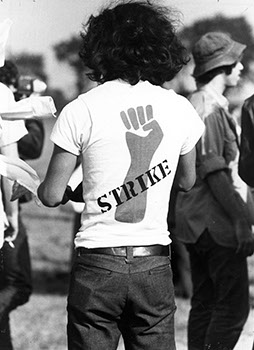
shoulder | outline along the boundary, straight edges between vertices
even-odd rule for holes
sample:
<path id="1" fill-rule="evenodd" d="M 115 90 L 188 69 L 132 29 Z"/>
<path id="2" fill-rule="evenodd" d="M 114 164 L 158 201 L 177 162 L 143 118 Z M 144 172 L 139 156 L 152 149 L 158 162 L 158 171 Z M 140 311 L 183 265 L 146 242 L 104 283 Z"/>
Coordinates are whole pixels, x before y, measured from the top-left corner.
<path id="1" fill-rule="evenodd" d="M 155 87 L 154 91 L 156 92 L 157 90 L 158 95 L 161 95 L 167 103 L 171 105 L 176 106 L 179 111 L 181 110 L 185 110 L 186 108 L 191 109 L 193 109 L 193 105 L 192 104 L 189 100 L 189 98 L 182 95 L 176 92 L 172 89 L 167 89 L 159 87 Z"/>
<path id="2" fill-rule="evenodd" d="M 213 101 L 208 93 L 204 90 L 196 90 L 188 96 L 188 99 L 194 107 L 199 107 L 200 105 L 209 104 L 209 105 L 213 104 Z"/>
<path id="3" fill-rule="evenodd" d="M 84 95 L 79 95 L 79 96 L 65 105 L 60 114 L 58 118 L 59 119 L 61 119 L 66 118 L 70 120 L 72 119 L 79 120 L 81 116 L 83 116 L 86 114 L 88 114 L 88 109 L 85 102 L 85 100 L 82 96 Z"/>
<path id="4" fill-rule="evenodd" d="M 207 99 L 207 97 L 205 91 L 195 90 L 197 91 L 195 91 L 188 95 L 188 99 L 192 104 L 193 105 L 197 105 L 203 103 L 204 103 L 205 99 Z"/>
<path id="5" fill-rule="evenodd" d="M 253 94 L 244 101 L 243 107 L 247 109 L 254 109 L 254 94 Z"/>
<path id="6" fill-rule="evenodd" d="M 241 120 L 241 126 L 246 129 L 247 128 L 250 126 L 250 122 L 253 128 L 254 124 L 254 93 L 253 95 L 246 99 L 242 107 Z"/>
<path id="7" fill-rule="evenodd" d="M 216 115 L 221 114 L 221 107 L 220 109 L 217 103 L 211 95 L 204 90 L 197 90 L 188 96 L 188 98 L 190 102 L 196 110 L 200 117 L 201 117 L 203 121 L 207 116 L 212 115 Z"/>
<path id="8" fill-rule="evenodd" d="M 85 127 L 90 127 L 91 121 L 90 114 L 88 109 L 84 101 L 81 97 L 82 96 L 78 96 L 78 97 L 68 103 L 62 110 L 56 121 L 55 126 L 55 130 L 75 130 L 79 132 Z"/>
<path id="9" fill-rule="evenodd" d="M 83 106 L 84 102 L 84 100 L 80 97 L 83 95 L 79 95 L 78 97 L 69 102 L 64 106 L 63 111 L 73 111 L 71 110 L 75 111 L 77 109 L 81 108 Z"/>

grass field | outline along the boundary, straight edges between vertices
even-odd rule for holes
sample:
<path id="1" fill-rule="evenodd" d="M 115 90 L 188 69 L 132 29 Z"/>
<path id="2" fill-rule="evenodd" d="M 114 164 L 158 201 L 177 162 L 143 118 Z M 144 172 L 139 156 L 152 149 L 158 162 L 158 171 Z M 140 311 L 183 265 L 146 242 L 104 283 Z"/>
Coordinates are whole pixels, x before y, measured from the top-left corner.
<path id="1" fill-rule="evenodd" d="M 28 303 L 20 307 L 11 313 L 11 321 L 12 333 L 15 350 L 66 350 L 66 301 L 70 264 L 72 241 L 72 229 L 74 214 L 71 208 L 68 204 L 61 208 L 50 209 L 42 206 L 38 207 L 33 201 L 23 205 L 23 218 L 28 232 L 32 262 L 34 287 L 34 291 Z M 176 318 L 176 338 L 178 350 L 186 350 L 186 326 L 189 308 L 189 300 L 176 298 L 177 307 Z M 36 169 L 39 175 L 43 178 L 49 159 L 52 147 L 48 140 L 48 136 L 54 121 L 49 120 L 45 125 L 47 139 L 45 145 L 42 157 L 37 161 L 30 162 L 32 166 Z M 235 350 L 251 350 L 254 327 L 254 316 L 252 309 L 249 321 Z M 254 294 L 254 257 L 250 257 L 249 263 L 251 302 L 253 306 Z"/>

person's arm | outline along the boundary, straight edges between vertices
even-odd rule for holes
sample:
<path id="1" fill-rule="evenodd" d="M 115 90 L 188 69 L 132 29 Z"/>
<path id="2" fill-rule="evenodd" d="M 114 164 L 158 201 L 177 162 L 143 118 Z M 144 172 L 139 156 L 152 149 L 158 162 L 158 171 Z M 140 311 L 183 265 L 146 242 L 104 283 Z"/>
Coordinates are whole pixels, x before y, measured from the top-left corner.
<path id="1" fill-rule="evenodd" d="M 38 189 L 38 196 L 44 205 L 50 207 L 55 207 L 61 204 L 63 199 L 64 194 L 69 180 L 75 168 L 77 160 L 77 156 L 55 145 L 53 152 L 44 181 L 40 185 Z"/>
<path id="2" fill-rule="evenodd" d="M 9 226 L 5 232 L 5 239 L 8 241 L 13 241 L 16 237 L 18 233 L 18 201 L 11 201 L 13 181 L 12 181 L 5 177 L 2 177 L 2 185 L 3 199 L 4 209 L 8 220 Z M 17 143 L 12 143 L 2 147 L 1 146 L 0 153 L 11 158 L 18 158 L 18 152 Z"/>
<path id="3" fill-rule="evenodd" d="M 239 174 L 243 181 L 244 181 L 250 186 L 254 187 L 254 96 L 245 103 L 242 109 L 241 120 L 241 139 L 240 148 L 239 169 Z"/>
<path id="4" fill-rule="evenodd" d="M 32 120 L 27 120 L 25 121 L 25 125 L 28 131 L 28 134 L 27 134 L 21 138 L 18 142 L 18 150 L 20 158 L 24 160 L 34 159 L 39 158 L 41 154 L 43 149 L 44 139 L 44 129 L 42 121 L 31 119 Z"/>
<path id="5" fill-rule="evenodd" d="M 245 257 L 251 255 L 254 251 L 254 243 L 248 211 L 247 207 L 239 194 L 235 189 L 232 183 L 232 179 L 229 173 L 230 172 L 224 154 L 236 154 L 237 150 L 234 140 L 235 137 L 230 128 L 226 114 L 220 108 L 209 115 L 206 119 L 206 131 L 203 139 L 200 145 L 202 147 L 200 153 L 201 163 L 198 170 L 200 178 L 207 182 L 211 192 L 216 199 L 218 203 L 229 217 L 235 229 L 236 237 L 238 241 L 238 247 L 237 251 L 242 253 Z"/>
<path id="6" fill-rule="evenodd" d="M 188 191 L 192 188 L 195 183 L 196 179 L 196 151 L 195 146 L 191 151 L 186 154 L 180 156 L 179 159 L 176 175 L 174 183 L 178 188 L 179 190 L 184 191 Z"/>
<path id="7" fill-rule="evenodd" d="M 223 208 L 230 218 L 235 228 L 237 240 L 238 240 L 238 247 L 237 251 L 242 253 L 245 256 L 249 256 L 253 254 L 254 250 L 254 238 L 251 229 L 247 207 L 239 194 L 235 191 L 231 182 L 226 172 L 222 170 L 220 170 L 209 174 L 206 179 L 211 191 L 219 203 Z"/>

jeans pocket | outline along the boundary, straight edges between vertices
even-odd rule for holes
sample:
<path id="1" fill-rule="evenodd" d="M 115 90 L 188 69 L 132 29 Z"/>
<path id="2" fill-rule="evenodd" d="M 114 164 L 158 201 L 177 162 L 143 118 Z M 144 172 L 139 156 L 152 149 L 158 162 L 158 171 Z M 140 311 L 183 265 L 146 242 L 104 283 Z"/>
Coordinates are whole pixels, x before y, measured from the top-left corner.
<path id="1" fill-rule="evenodd" d="M 79 272 L 83 274 L 89 274 L 89 275 L 94 273 L 95 274 L 108 275 L 109 277 L 112 273 L 112 271 L 101 267 L 96 266 L 86 265 L 79 263 L 81 264 L 77 264 L 75 269 L 77 273 L 78 272 Z"/>
<path id="2" fill-rule="evenodd" d="M 168 264 L 163 264 L 165 265 L 158 266 L 154 268 L 149 271 L 149 274 L 152 275 L 163 273 L 171 272 L 172 274 L 170 260 Z"/>

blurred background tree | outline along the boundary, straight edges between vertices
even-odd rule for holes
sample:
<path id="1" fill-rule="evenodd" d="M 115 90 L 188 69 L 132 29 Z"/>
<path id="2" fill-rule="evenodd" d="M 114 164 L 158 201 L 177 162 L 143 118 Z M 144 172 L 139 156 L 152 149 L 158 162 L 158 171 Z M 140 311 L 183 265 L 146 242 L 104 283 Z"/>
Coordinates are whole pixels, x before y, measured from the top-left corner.
<path id="1" fill-rule="evenodd" d="M 178 33 L 185 46 L 190 54 L 194 43 L 205 33 L 211 31 L 222 31 L 230 34 L 233 39 L 247 45 L 242 62 L 244 66 L 243 77 L 243 81 L 240 87 L 243 90 L 242 86 L 248 86 L 247 91 L 242 94 L 237 93 L 233 93 L 233 97 L 228 97 L 232 100 L 232 104 L 238 106 L 253 88 L 254 92 L 254 38 L 251 25 L 248 22 L 244 16 L 234 17 L 229 17 L 222 15 L 215 15 L 215 16 L 202 19 L 194 22 L 188 26 L 184 26 L 182 30 Z M 81 38 L 78 36 L 73 36 L 68 39 L 62 41 L 53 46 L 53 49 L 57 59 L 61 62 L 68 64 L 73 70 L 76 80 L 76 93 L 77 95 L 85 91 L 88 84 L 88 79 L 86 75 L 86 70 L 78 54 L 81 46 Z M 195 89 L 196 85 L 192 76 L 193 66 L 193 59 L 182 69 L 175 79 L 164 85 L 167 88 L 173 88 L 179 93 L 186 96 Z"/>
<path id="2" fill-rule="evenodd" d="M 39 79 L 47 84 L 47 88 L 44 94 L 51 96 L 54 100 L 57 110 L 60 111 L 67 102 L 67 101 L 62 90 L 58 88 L 51 88 L 48 84 L 48 79 L 45 67 L 44 57 L 40 54 L 32 54 L 24 52 L 9 58 L 17 65 L 19 72 L 20 76 L 26 76 L 32 79 Z"/>
<path id="3" fill-rule="evenodd" d="M 53 47 L 56 57 L 59 61 L 67 63 L 73 70 L 76 77 L 76 86 L 77 94 L 81 93 L 85 90 L 88 83 L 88 79 L 85 73 L 86 71 L 84 65 L 79 56 L 79 52 L 82 42 L 80 36 L 72 36 L 70 39 L 61 41 Z"/>
<path id="4" fill-rule="evenodd" d="M 14 59 L 13 60 L 17 66 L 19 70 L 20 75 L 27 76 L 31 76 L 32 78 L 36 78 L 40 79 L 46 83 L 47 85 L 47 75 L 45 71 L 44 58 L 43 56 L 39 54 L 21 53 L 12 58 Z"/>
<path id="5" fill-rule="evenodd" d="M 244 99 L 251 95 L 254 91 L 254 38 L 252 28 L 244 16 L 234 17 L 229 17 L 222 15 L 215 15 L 215 16 L 202 19 L 195 22 L 188 26 L 184 26 L 182 30 L 178 34 L 188 51 L 191 58 L 191 53 L 194 43 L 204 34 L 211 31 L 221 31 L 229 34 L 233 39 L 248 46 L 244 52 L 242 61 L 244 68 L 242 75 L 242 79 L 238 87 L 233 89 L 229 89 L 226 93 L 229 100 L 231 108 L 239 114 L 240 109 Z M 178 93 L 186 96 L 195 89 L 196 85 L 192 75 L 194 64 L 192 57 L 189 62 L 171 82 L 167 84 L 167 88 L 173 87 Z"/>
<path id="6" fill-rule="evenodd" d="M 221 31 L 229 34 L 232 38 L 232 39 L 244 44 L 247 45 L 242 62 L 245 68 L 244 74 L 249 74 L 250 65 L 254 60 L 254 40 L 252 28 L 244 16 L 234 17 L 234 18 L 221 15 L 217 15 L 213 17 L 208 17 L 201 20 L 195 22 L 189 26 L 185 26 L 181 32 L 179 33 L 180 37 L 190 52 L 194 43 L 204 34 L 211 31 Z"/>

